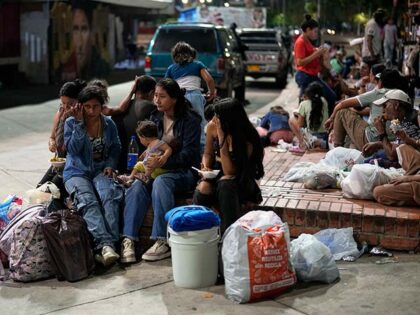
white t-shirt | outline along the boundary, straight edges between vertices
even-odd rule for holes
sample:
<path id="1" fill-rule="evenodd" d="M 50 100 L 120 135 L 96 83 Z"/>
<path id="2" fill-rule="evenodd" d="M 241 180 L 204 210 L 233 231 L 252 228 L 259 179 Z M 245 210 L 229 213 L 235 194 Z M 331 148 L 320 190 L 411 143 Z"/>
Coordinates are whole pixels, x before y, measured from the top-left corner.
<path id="1" fill-rule="evenodd" d="M 378 24 L 373 20 L 375 19 L 370 19 L 372 20 L 369 20 L 365 27 L 365 34 L 363 42 L 362 51 L 362 57 L 369 56 L 371 55 L 369 50 L 368 48 L 368 44 L 367 40 L 368 36 L 373 36 L 372 43 L 373 50 L 375 55 L 381 55 L 382 47 L 381 29 Z"/>

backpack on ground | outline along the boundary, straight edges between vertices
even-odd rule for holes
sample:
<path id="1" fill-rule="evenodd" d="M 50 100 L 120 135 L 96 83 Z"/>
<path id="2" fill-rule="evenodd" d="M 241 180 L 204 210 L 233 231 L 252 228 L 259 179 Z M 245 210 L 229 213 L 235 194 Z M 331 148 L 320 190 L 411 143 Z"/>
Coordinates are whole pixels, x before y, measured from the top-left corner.
<path id="1" fill-rule="evenodd" d="M 0 248 L 9 258 L 9 278 L 16 281 L 27 282 L 45 279 L 54 276 L 55 274 L 42 230 L 42 222 L 43 218 L 46 214 L 46 207 L 41 205 L 36 205 L 24 210 L 16 217 L 14 218 L 0 236 Z"/>

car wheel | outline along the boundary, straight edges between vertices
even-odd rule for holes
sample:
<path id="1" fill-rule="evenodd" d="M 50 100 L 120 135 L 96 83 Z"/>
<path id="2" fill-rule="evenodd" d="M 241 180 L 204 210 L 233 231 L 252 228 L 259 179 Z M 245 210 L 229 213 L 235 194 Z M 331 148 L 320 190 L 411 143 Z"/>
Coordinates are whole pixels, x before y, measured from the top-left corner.
<path id="1" fill-rule="evenodd" d="M 235 91 L 235 97 L 238 101 L 243 102 L 245 101 L 245 91 L 246 85 L 245 78 L 243 78 L 241 82 L 241 85 L 234 89 Z"/>
<path id="2" fill-rule="evenodd" d="M 233 88 L 232 83 L 230 80 L 227 84 L 227 87 L 224 89 L 218 89 L 218 93 L 217 93 L 220 98 L 223 98 L 232 97 L 233 92 Z"/>
<path id="3" fill-rule="evenodd" d="M 284 74 L 283 73 L 280 77 L 276 77 L 276 86 L 282 89 L 287 85 L 287 78 L 288 76 L 287 69 Z"/>

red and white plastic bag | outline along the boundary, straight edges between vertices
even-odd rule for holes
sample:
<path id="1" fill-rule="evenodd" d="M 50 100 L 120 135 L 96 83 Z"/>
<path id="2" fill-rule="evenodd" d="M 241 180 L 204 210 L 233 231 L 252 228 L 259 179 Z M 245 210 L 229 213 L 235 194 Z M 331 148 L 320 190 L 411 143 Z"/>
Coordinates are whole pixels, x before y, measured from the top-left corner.
<path id="1" fill-rule="evenodd" d="M 251 211 L 240 218 L 226 230 L 223 239 L 222 254 L 226 296 L 230 299 L 240 303 L 250 302 L 277 296 L 292 286 L 296 283 L 296 275 L 289 256 L 290 241 L 287 223 L 283 223 L 279 217 L 272 211 Z"/>

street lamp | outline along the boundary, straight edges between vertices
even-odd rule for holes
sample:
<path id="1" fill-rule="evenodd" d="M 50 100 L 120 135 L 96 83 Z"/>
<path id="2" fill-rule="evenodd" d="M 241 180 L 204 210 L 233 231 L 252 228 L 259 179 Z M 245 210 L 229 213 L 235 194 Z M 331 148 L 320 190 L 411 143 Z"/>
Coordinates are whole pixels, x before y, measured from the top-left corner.
<path id="1" fill-rule="evenodd" d="M 225 2 L 224 5 L 225 7 L 229 7 L 231 5 L 227 2 Z"/>

